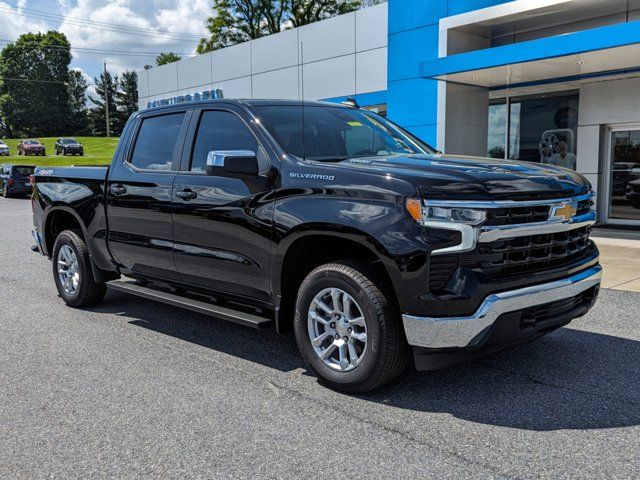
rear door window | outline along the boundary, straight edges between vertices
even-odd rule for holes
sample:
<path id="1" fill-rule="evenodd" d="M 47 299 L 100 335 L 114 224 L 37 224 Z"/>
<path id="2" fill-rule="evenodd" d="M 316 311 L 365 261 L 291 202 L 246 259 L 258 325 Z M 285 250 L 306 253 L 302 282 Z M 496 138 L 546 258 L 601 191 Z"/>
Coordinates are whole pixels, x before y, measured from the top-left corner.
<path id="1" fill-rule="evenodd" d="M 130 163 L 136 167 L 142 169 L 168 171 L 172 169 L 172 164 L 178 139 L 185 115 L 183 112 L 176 113 L 144 118 L 139 129 L 133 152 L 130 159 Z"/>

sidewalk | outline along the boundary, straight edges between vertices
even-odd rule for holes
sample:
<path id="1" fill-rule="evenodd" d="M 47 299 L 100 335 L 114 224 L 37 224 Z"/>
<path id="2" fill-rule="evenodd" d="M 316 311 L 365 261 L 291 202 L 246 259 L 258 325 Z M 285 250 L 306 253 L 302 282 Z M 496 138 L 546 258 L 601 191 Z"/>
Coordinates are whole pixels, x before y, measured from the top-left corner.
<path id="1" fill-rule="evenodd" d="M 598 247 L 601 255 L 600 260 L 603 267 L 604 274 L 602 284 L 602 288 L 640 292 L 640 239 L 613 238 L 600 236 L 598 231 L 592 237 Z"/>

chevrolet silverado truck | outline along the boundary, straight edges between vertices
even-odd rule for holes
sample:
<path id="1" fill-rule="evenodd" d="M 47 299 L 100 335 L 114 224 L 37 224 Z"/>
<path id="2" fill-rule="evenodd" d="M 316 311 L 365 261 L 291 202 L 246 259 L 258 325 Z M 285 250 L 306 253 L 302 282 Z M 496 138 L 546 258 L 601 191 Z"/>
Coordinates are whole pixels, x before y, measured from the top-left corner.
<path id="1" fill-rule="evenodd" d="M 442 368 L 509 346 L 538 338 L 585 314 L 596 301 L 601 277 L 597 248 L 588 236 L 595 218 L 592 185 L 575 171 L 549 165 L 442 154 L 388 120 L 355 105 L 269 100 L 217 100 L 167 106 L 138 112 L 129 119 L 109 167 L 48 167 L 35 172 L 33 202 L 36 249 L 52 260 L 53 276 L 60 297 L 71 307 L 83 307 L 101 302 L 108 288 L 162 302 L 255 328 L 273 327 L 280 333 L 292 328 L 303 360 L 324 385 L 347 392 L 367 392 L 397 377 L 411 359 L 419 371 Z"/>

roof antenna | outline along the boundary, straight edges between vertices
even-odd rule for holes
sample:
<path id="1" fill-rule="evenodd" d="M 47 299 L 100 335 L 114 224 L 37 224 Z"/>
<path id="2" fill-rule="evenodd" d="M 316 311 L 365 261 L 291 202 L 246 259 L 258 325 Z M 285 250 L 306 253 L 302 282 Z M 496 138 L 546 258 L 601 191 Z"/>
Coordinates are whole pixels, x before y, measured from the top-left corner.
<path id="1" fill-rule="evenodd" d="M 347 98 L 345 101 L 341 102 L 341 104 L 349 107 L 359 109 L 360 107 L 356 100 L 352 97 L 347 97 Z"/>

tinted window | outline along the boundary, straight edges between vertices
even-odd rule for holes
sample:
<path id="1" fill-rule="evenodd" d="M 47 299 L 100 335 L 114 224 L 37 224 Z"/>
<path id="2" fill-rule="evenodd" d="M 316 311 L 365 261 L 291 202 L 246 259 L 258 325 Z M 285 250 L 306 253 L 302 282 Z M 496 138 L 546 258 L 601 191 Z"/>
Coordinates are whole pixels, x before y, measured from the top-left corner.
<path id="1" fill-rule="evenodd" d="M 33 167 L 14 167 L 13 172 L 16 175 L 29 175 L 34 173 L 35 168 Z"/>
<path id="2" fill-rule="evenodd" d="M 178 113 L 146 118 L 142 120 L 142 124 L 139 131 L 130 163 L 139 168 L 157 170 L 171 170 L 173 155 L 184 116 L 184 112 Z"/>
<path id="3" fill-rule="evenodd" d="M 254 152 L 258 157 L 260 171 L 265 170 L 267 162 L 266 157 L 260 148 L 254 135 L 237 115 L 224 111 L 204 111 L 200 120 L 193 151 L 191 166 L 191 171 L 206 171 L 207 154 L 211 151 L 234 150 L 248 150 Z"/>

